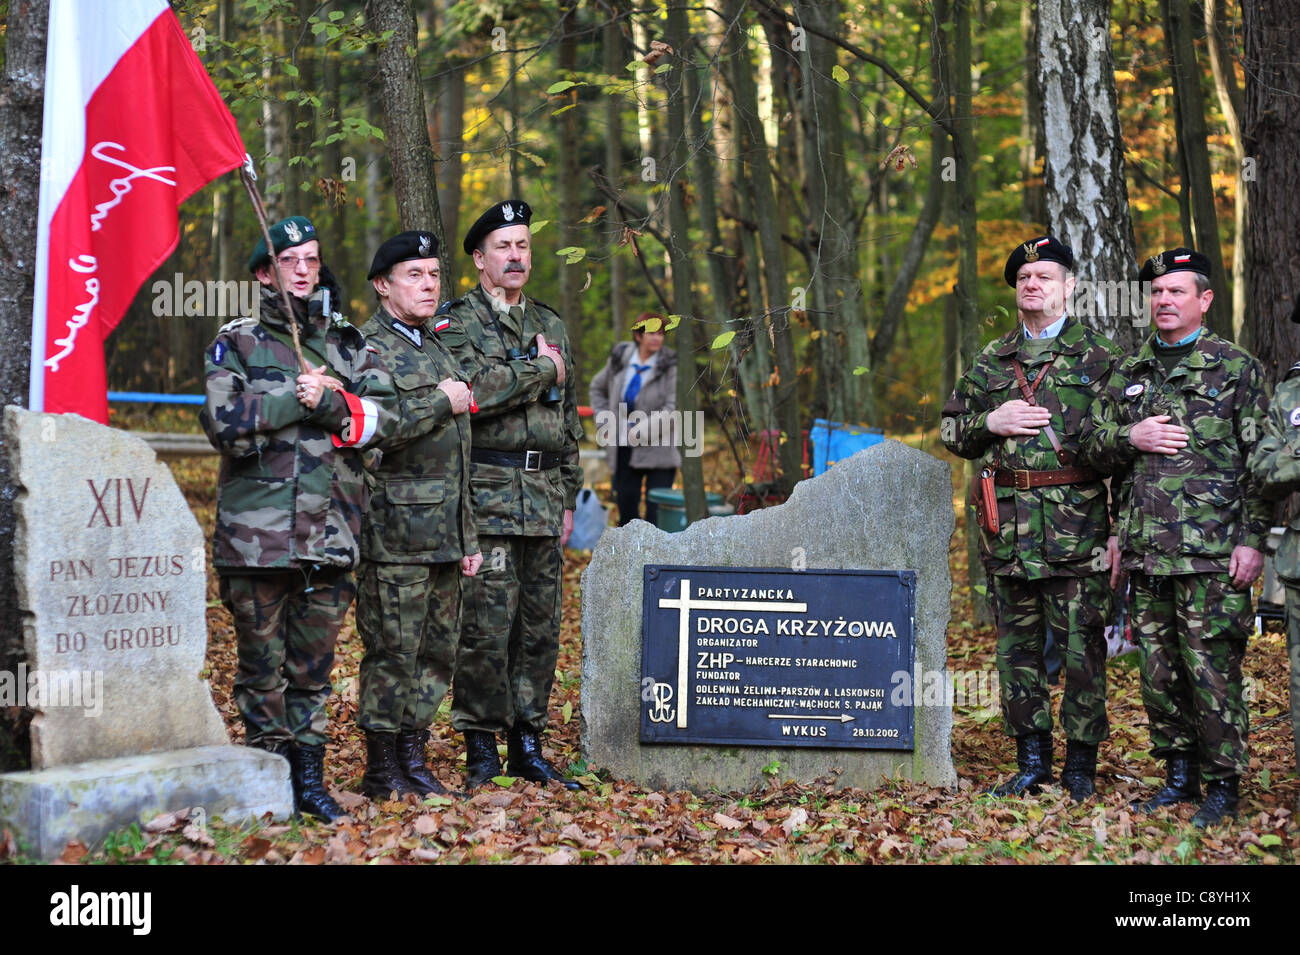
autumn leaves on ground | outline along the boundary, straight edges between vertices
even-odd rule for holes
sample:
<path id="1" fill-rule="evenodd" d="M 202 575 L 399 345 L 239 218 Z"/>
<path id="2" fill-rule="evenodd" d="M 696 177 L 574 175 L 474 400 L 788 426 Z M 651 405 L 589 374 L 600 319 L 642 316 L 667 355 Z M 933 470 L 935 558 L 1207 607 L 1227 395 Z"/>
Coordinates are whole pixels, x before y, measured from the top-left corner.
<path id="1" fill-rule="evenodd" d="M 1129 808 L 1132 800 L 1157 785 L 1162 769 L 1151 757 L 1132 655 L 1109 663 L 1110 741 L 1101 748 L 1097 797 L 1075 807 L 1056 784 L 1036 798 L 998 800 L 980 793 L 1014 767 L 1014 746 L 984 695 L 955 708 L 952 751 L 960 782 L 955 792 L 894 780 L 871 792 L 835 788 L 833 777 L 802 784 L 787 780 L 778 763 L 751 791 L 740 793 L 658 792 L 618 779 L 582 762 L 579 740 L 580 671 L 580 576 L 586 560 L 570 555 L 566 563 L 562 638 L 547 743 L 555 762 L 584 770 L 585 791 L 573 793 L 517 781 L 472 796 L 374 803 L 358 795 L 366 750 L 356 723 L 357 675 L 362 649 L 349 612 L 338 646 L 331 705 L 333 737 L 326 761 L 327 781 L 355 821 L 332 827 L 314 822 L 199 827 L 179 814 L 116 833 L 103 847 L 68 846 L 64 861 L 223 863 L 333 863 L 492 862 L 558 864 L 872 862 L 1030 863 L 1049 862 L 1293 863 L 1300 843 L 1292 818 L 1298 794 L 1289 717 L 1284 634 L 1270 631 L 1252 640 L 1246 666 L 1256 691 L 1251 710 L 1251 771 L 1244 783 L 1239 822 L 1203 834 L 1190 826 L 1191 807 L 1147 817 Z M 961 672 L 993 670 L 993 631 L 972 621 L 961 523 L 950 554 L 954 586 L 948 640 L 949 668 Z M 234 633 L 210 575 L 208 680 L 235 742 L 243 733 L 231 696 L 236 661 Z M 210 532 L 215 504 L 215 458 L 175 462 L 172 469 L 205 528 Z M 434 728 L 430 751 L 434 771 L 453 789 L 462 784 L 464 763 L 461 737 L 450 729 L 445 706 Z M 1057 770 L 1064 746 L 1057 732 Z"/>

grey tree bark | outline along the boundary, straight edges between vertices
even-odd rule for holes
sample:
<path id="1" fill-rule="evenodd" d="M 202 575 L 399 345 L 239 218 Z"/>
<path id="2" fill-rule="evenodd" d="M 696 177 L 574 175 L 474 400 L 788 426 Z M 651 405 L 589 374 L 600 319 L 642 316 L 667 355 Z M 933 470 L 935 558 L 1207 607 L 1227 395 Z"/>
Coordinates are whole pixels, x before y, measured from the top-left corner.
<path id="1" fill-rule="evenodd" d="M 609 299 L 611 342 L 623 341 L 629 325 L 626 315 L 624 261 L 619 245 L 624 227 L 624 221 L 616 206 L 606 213 L 606 221 L 612 233 L 608 245 L 610 285 Z M 605 113 L 606 132 L 605 167 L 607 180 L 617 188 L 620 184 L 623 164 L 622 129 L 622 103 L 620 97 L 606 96 Z M 612 81 L 621 80 L 625 73 L 623 66 L 626 61 L 622 34 L 616 19 L 612 17 L 604 26 L 602 35 L 603 70 Z"/>
<path id="2" fill-rule="evenodd" d="M 878 367 L 890 354 L 906 308 L 908 296 L 922 263 L 932 235 L 941 215 L 945 190 L 944 169 L 949 137 L 937 122 L 930 126 L 930 166 L 925 196 L 915 224 L 888 292 L 883 311 L 871 343 L 871 367 Z M 940 25 L 948 16 L 948 0 L 934 0 L 932 8 L 935 22 L 929 24 L 931 76 L 935 107 L 946 115 L 949 111 L 948 82 L 946 76 L 945 49 Z M 942 389 L 945 396 L 951 391 L 951 383 L 946 383 Z"/>
<path id="3" fill-rule="evenodd" d="M 1208 133 L 1205 117 L 1205 103 L 1195 49 L 1192 16 L 1188 0 L 1163 0 L 1166 36 L 1169 49 L 1175 108 L 1179 117 L 1178 134 L 1184 190 L 1187 194 L 1191 216 L 1191 245 L 1209 257 L 1216 285 L 1226 304 L 1230 301 L 1220 243 L 1207 139 Z M 1206 317 L 1207 324 L 1217 334 L 1231 340 L 1233 333 L 1231 308 L 1221 307 L 1210 311 Z"/>
<path id="4" fill-rule="evenodd" d="M 10 0 L 3 71 L 0 75 L 0 155 L 6 158 L 0 165 L 0 407 L 11 404 L 27 407 L 28 403 L 37 214 L 38 210 L 48 5 L 47 0 Z M 15 521 L 13 506 L 15 495 L 6 448 L 0 448 L 0 669 L 13 673 L 25 655 L 23 644 L 24 621 L 17 605 L 13 545 Z M 0 707 L 0 772 L 27 768 L 30 758 L 28 731 L 31 712 Z"/>
<path id="5" fill-rule="evenodd" d="M 285 216 L 286 163 L 285 156 L 287 142 L 285 113 L 287 108 L 281 93 L 283 85 L 276 52 L 283 50 L 284 24 L 279 18 L 263 20 L 260 25 L 261 36 L 261 48 L 264 52 L 262 71 L 263 84 L 262 119 L 265 159 L 260 172 L 259 188 L 262 194 L 268 218 L 273 222 Z"/>
<path id="6" fill-rule="evenodd" d="M 1082 284 L 1135 280 L 1136 246 L 1129 210 L 1122 138 L 1118 120 L 1110 38 L 1110 0 L 1038 0 L 1038 80 L 1042 95 L 1048 231 L 1072 246 L 1076 259 L 1076 273 Z M 1129 351 L 1148 329 L 1135 326 L 1133 314 L 1110 314 L 1103 286 L 1093 285 L 1096 294 L 1088 323 Z"/>
<path id="7" fill-rule="evenodd" d="M 763 312 L 766 329 L 759 329 L 758 335 L 769 334 L 773 347 L 776 369 L 774 413 L 781 436 L 778 453 L 782 469 L 777 492 L 788 494 L 802 475 L 802 430 L 798 400 L 798 375 L 792 336 L 789 297 L 780 229 L 775 217 L 777 207 L 769 166 L 766 136 L 760 117 L 755 77 L 748 60 L 745 38 L 742 32 L 737 39 L 737 55 L 732 62 L 732 80 L 739 131 L 739 155 L 745 168 L 748 188 L 752 191 L 754 212 L 757 220 L 766 289 Z M 743 0 L 728 0 L 726 8 L 729 19 L 739 18 Z"/>
<path id="8" fill-rule="evenodd" d="M 583 137 L 581 108 L 576 105 L 559 116 L 560 182 L 559 234 L 562 248 L 582 246 L 580 196 L 582 172 L 580 158 Z M 568 331 L 576 371 L 579 375 L 586 364 L 582 346 L 583 315 L 580 289 L 584 286 L 588 263 L 577 265 L 561 265 L 559 274 L 561 313 Z M 562 23 L 558 54 L 560 73 L 564 78 L 574 78 L 577 70 L 578 18 L 578 3 L 566 3 Z M 569 91 L 573 103 L 577 104 L 580 87 L 575 87 Z"/>
<path id="9" fill-rule="evenodd" d="M 798 55 L 803 74 L 799 110 L 803 128 L 804 191 L 810 243 L 815 255 L 810 289 L 820 305 L 816 323 L 826 340 L 820 342 L 828 359 L 823 365 L 826 412 L 830 420 L 872 422 L 874 415 L 871 363 L 863 287 L 857 257 L 859 222 L 847 166 L 844 126 L 845 111 L 839 84 L 831 74 L 837 63 L 837 47 L 816 32 L 806 37 L 806 49 Z M 796 16 L 825 33 L 842 31 L 839 0 L 800 0 L 795 4 Z M 867 372 L 854 374 L 863 367 Z"/>
<path id="10" fill-rule="evenodd" d="M 1247 187 L 1242 177 L 1245 167 L 1240 118 L 1244 108 L 1243 94 L 1236 77 L 1231 41 L 1238 25 L 1229 23 L 1224 0 L 1205 0 L 1204 7 L 1207 46 L 1219 105 L 1229 131 L 1234 151 L 1236 187 L 1234 191 L 1234 237 L 1232 263 L 1232 325 L 1236 342 L 1248 350 L 1253 349 L 1252 326 L 1247 320 L 1247 296 L 1246 225 L 1249 213 Z"/>
<path id="11" fill-rule="evenodd" d="M 675 51 L 671 56 L 672 69 L 668 72 L 668 134 L 671 147 L 671 178 L 669 182 L 669 242 L 674 312 L 682 316 L 677 329 L 678 360 L 677 407 L 683 416 L 694 416 L 700 407 L 696 381 L 697 323 L 692 291 L 693 275 L 686 196 L 689 149 L 686 118 L 686 75 L 693 70 L 685 52 L 688 41 L 686 9 L 679 1 L 668 8 L 666 41 Z M 708 517 L 704 487 L 701 455 L 683 453 L 681 470 L 687 522 L 691 523 Z"/>
<path id="12" fill-rule="evenodd" d="M 1247 178 L 1251 213 L 1247 229 L 1247 257 L 1252 281 L 1248 310 L 1255 322 L 1255 350 L 1270 381 L 1278 381 L 1300 357 L 1300 326 L 1289 321 L 1300 293 L 1300 248 L 1296 241 L 1296 228 L 1300 218 L 1300 92 L 1300 61 L 1295 51 L 1300 48 L 1300 0 L 1247 0 L 1243 5 L 1245 77 L 1245 107 L 1242 120 L 1242 132 L 1247 162 L 1253 178 Z"/>
<path id="13" fill-rule="evenodd" d="M 393 30 L 389 42 L 379 45 L 378 69 L 383 105 L 385 138 L 401 230 L 426 229 L 435 231 L 443 248 L 448 245 L 437 196 L 437 184 L 425 110 L 423 90 L 416 51 L 417 47 L 416 23 L 410 0 L 368 0 L 365 9 L 369 27 L 377 33 Z M 451 266 L 456 257 L 443 255 L 444 282 L 454 288 Z"/>

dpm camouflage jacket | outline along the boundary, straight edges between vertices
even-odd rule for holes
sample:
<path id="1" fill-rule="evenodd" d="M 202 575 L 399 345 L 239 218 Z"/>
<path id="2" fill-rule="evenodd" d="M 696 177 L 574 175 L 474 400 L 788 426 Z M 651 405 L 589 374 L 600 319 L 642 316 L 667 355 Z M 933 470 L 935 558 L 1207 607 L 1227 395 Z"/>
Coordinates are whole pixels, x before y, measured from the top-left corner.
<path id="1" fill-rule="evenodd" d="M 360 332 L 337 316 L 306 318 L 307 302 L 294 300 L 305 358 L 341 381 L 347 394 L 326 389 L 316 409 L 308 410 L 295 396 L 299 366 L 292 347 L 289 328 L 276 292 L 263 288 L 258 318 L 239 319 L 224 326 L 206 351 L 206 405 L 199 418 L 210 441 L 221 454 L 216 525 L 214 535 L 214 565 L 220 570 L 292 568 L 315 564 L 352 568 L 358 562 L 361 516 L 367 501 L 361 448 L 379 444 L 393 428 L 393 388 L 388 374 L 368 350 Z"/>
<path id="2" fill-rule="evenodd" d="M 1262 551 L 1271 510 L 1248 475 L 1247 460 L 1264 433 L 1268 406 L 1260 363 L 1251 355 L 1203 328 L 1194 349 L 1166 376 L 1149 338 L 1135 355 L 1124 360 L 1111 378 L 1083 438 L 1085 458 L 1097 469 L 1112 476 L 1112 486 L 1117 489 L 1117 533 L 1124 569 L 1160 575 L 1227 571 L 1233 548 L 1242 544 Z M 1165 415 L 1188 432 L 1189 447 L 1174 455 L 1139 452 L 1129 440 L 1133 426 L 1152 415 Z"/>
<path id="3" fill-rule="evenodd" d="M 1046 471 L 1063 468 L 1044 429 L 1031 438 L 1000 437 L 987 429 L 988 414 L 1010 400 L 1023 399 L 1011 363 L 1018 358 L 1029 382 L 1036 380 L 1045 362 L 1051 363 L 1035 394 L 1037 403 L 1051 412 L 1051 424 L 1072 465 L 1079 464 L 1079 439 L 1093 402 L 1120 357 L 1112 342 L 1070 317 L 1054 340 L 1026 340 L 1019 324 L 1012 332 L 988 345 L 960 381 L 942 412 L 941 435 L 947 449 L 962 457 L 979 460 L 981 465 L 1014 470 Z M 1081 576 L 1098 572 L 1103 565 L 1108 526 L 1106 488 L 1100 479 L 1084 483 L 1053 485 L 1024 489 L 1008 486 L 996 487 L 1000 529 L 996 536 L 982 530 L 982 558 L 990 573 L 1034 579 L 1056 576 Z"/>

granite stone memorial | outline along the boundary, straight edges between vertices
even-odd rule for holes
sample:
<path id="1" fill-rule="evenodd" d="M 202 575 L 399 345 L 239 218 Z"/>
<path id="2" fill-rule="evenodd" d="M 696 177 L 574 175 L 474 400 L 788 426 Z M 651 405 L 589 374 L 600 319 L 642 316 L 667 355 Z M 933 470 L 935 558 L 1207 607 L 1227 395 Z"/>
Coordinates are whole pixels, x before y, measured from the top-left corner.
<path id="1" fill-rule="evenodd" d="M 640 521 L 604 532 L 582 580 L 583 659 L 581 725 L 584 756 L 616 776 L 657 788 L 747 790 L 764 780 L 764 770 L 778 762 L 780 777 L 808 782 L 834 772 L 838 785 L 871 788 L 898 776 L 947 787 L 957 784 L 950 754 L 951 696 L 912 690 L 946 682 L 946 634 L 950 595 L 948 552 L 954 522 L 949 468 L 933 456 L 889 440 L 847 458 L 817 478 L 799 483 L 787 503 L 741 516 L 710 518 L 672 535 Z"/>
<path id="2" fill-rule="evenodd" d="M 10 406 L 4 412 L 5 443 L 19 493 L 16 501 L 15 576 L 23 623 L 24 660 L 13 673 L 0 673 L 0 704 L 31 708 L 31 771 L 0 775 L 0 819 L 34 855 L 54 855 L 73 837 L 92 844 L 109 830 L 163 811 L 199 806 L 208 817 L 287 816 L 292 805 L 287 762 L 269 753 L 231 746 L 205 681 L 201 679 L 207 641 L 205 556 L 206 540 L 169 471 L 141 439 L 76 416 L 33 413 Z"/>

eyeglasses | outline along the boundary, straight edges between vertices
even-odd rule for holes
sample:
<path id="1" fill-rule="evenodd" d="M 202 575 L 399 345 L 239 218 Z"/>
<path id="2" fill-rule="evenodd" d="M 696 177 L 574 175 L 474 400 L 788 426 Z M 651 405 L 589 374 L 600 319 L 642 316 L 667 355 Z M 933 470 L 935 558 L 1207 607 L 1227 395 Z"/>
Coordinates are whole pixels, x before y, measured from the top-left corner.
<path id="1" fill-rule="evenodd" d="M 286 254 L 277 257 L 277 262 L 282 269 L 292 271 L 296 271 L 300 264 L 306 267 L 307 270 L 312 271 L 320 268 L 321 261 L 318 256 L 312 256 L 300 257 Z"/>

